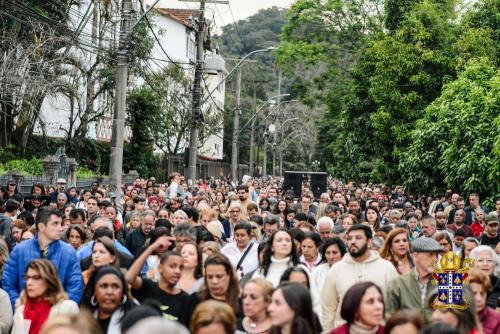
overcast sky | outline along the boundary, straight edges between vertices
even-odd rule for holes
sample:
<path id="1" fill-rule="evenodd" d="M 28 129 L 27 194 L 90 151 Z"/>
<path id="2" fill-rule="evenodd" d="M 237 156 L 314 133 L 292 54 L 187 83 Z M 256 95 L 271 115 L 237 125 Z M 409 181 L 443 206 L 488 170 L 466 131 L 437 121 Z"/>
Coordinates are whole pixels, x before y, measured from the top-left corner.
<path id="1" fill-rule="evenodd" d="M 210 19 L 214 18 L 218 28 L 224 25 L 229 24 L 234 22 L 233 19 L 237 21 L 243 19 L 256 13 L 259 9 L 268 8 L 274 6 L 287 8 L 295 0 L 230 0 L 230 6 L 221 4 L 207 4 L 208 9 L 207 12 L 207 17 Z M 195 2 L 183 2 L 176 0 L 161 0 L 157 6 L 165 8 L 198 8 L 199 4 Z M 154 0 L 148 0 L 145 2 L 150 4 L 154 2 Z"/>

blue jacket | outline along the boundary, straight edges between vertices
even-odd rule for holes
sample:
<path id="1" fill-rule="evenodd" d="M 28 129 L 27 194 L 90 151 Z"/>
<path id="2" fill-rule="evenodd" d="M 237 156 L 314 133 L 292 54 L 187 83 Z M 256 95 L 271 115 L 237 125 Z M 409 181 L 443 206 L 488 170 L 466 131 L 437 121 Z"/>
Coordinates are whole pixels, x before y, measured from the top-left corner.
<path id="1" fill-rule="evenodd" d="M 222 224 L 224 229 L 224 233 L 226 238 L 230 238 L 231 236 L 231 224 L 229 220 L 225 220 L 221 222 L 223 223 Z"/>
<path id="2" fill-rule="evenodd" d="M 37 237 L 24 241 L 16 246 L 13 250 L 4 268 L 2 282 L 2 287 L 9 295 L 13 308 L 15 305 L 15 301 L 19 298 L 20 292 L 24 289 L 25 285 L 24 275 L 28 264 L 31 260 L 42 258 L 42 256 Z M 56 268 L 63 287 L 70 299 L 79 304 L 83 291 L 83 283 L 80 265 L 73 247 L 61 240 L 50 243 L 48 250 L 48 259 L 54 264 Z"/>

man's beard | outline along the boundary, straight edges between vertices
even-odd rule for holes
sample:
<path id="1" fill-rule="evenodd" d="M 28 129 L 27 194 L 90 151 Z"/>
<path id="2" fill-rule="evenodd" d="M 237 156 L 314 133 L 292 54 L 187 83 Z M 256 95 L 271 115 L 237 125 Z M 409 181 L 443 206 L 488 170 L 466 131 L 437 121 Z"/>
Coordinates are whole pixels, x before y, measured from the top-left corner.
<path id="1" fill-rule="evenodd" d="M 361 247 L 362 248 L 356 251 L 349 248 L 349 252 L 352 257 L 357 258 L 363 256 L 368 250 L 368 244 L 366 243 Z"/>
<path id="2" fill-rule="evenodd" d="M 239 196 L 239 200 L 241 201 L 245 201 L 246 200 L 245 196 Z"/>

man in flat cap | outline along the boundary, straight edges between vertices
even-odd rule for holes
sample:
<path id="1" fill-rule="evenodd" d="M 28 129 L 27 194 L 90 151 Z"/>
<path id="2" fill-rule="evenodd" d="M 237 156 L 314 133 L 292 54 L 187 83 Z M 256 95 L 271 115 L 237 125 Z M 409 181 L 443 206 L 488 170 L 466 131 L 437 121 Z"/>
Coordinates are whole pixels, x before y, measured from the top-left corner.
<path id="1" fill-rule="evenodd" d="M 389 283 L 386 293 L 385 305 L 386 307 L 386 318 L 390 317 L 394 312 L 400 309 L 414 310 L 424 315 L 427 320 L 431 321 L 432 311 L 427 305 L 427 301 L 433 291 L 432 280 L 432 275 L 434 271 L 433 262 L 438 260 L 438 253 L 443 250 L 440 244 L 434 239 L 427 237 L 422 237 L 416 239 L 411 242 L 411 249 L 413 261 L 413 269 L 411 272 L 396 278 Z"/>

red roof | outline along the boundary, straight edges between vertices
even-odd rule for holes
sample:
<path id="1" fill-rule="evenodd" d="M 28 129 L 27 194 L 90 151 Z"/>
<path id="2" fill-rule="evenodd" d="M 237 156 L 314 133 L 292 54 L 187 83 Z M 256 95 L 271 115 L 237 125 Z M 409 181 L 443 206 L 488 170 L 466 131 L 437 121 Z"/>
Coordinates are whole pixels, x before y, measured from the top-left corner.
<path id="1" fill-rule="evenodd" d="M 162 8 L 155 8 L 156 11 L 162 15 L 169 17 L 174 20 L 180 23 L 189 28 L 193 28 L 192 21 L 191 23 L 189 19 L 190 17 L 194 20 L 199 14 L 199 10 L 184 9 Z"/>

